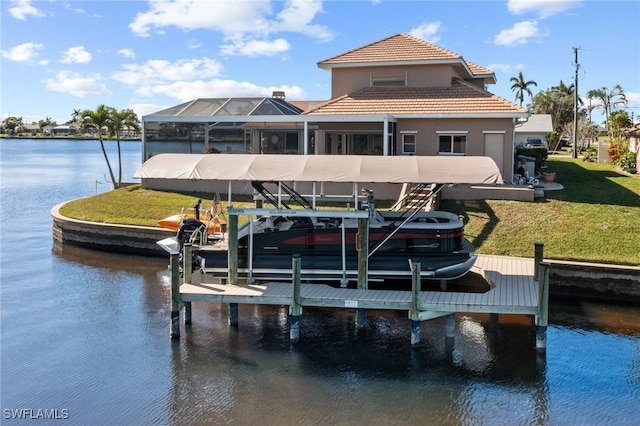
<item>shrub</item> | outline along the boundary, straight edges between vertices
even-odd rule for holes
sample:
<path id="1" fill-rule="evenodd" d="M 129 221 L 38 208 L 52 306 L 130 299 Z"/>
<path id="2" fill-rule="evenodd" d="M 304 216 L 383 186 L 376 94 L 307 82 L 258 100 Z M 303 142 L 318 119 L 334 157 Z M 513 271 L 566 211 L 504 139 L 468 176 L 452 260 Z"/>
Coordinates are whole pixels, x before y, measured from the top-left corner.
<path id="1" fill-rule="evenodd" d="M 597 162 L 598 155 L 597 148 L 593 147 L 590 147 L 584 152 L 583 157 L 583 161 L 589 162 L 593 162 L 593 163 Z"/>
<path id="2" fill-rule="evenodd" d="M 634 173 L 636 172 L 636 164 L 637 158 L 636 154 L 630 151 L 626 151 L 621 153 L 618 158 L 615 162 L 615 166 L 627 172 Z"/>

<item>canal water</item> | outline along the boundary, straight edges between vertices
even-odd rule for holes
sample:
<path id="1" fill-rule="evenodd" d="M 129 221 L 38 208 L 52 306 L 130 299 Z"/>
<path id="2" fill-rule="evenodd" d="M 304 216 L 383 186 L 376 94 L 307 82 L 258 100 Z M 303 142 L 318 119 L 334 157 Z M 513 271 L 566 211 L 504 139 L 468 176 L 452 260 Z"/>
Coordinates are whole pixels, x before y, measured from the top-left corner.
<path id="1" fill-rule="evenodd" d="M 301 341 L 295 345 L 288 343 L 287 308 L 240 306 L 238 328 L 228 327 L 228 307 L 193 303 L 193 325 L 183 330 L 180 341 L 169 340 L 169 297 L 167 260 L 110 254 L 76 248 L 53 246 L 50 208 L 61 202 L 108 190 L 107 170 L 97 141 L 0 140 L 1 182 L 0 262 L 1 342 L 0 424 L 148 425 L 248 424 L 349 425 L 466 425 L 491 424 L 610 425 L 636 424 L 640 416 L 640 308 L 579 301 L 570 305 L 551 304 L 547 357 L 536 356 L 535 337 L 529 317 L 501 316 L 498 323 L 482 316 L 457 315 L 455 341 L 446 341 L 443 320 L 423 322 L 421 348 L 410 349 L 410 325 L 405 313 L 370 312 L 366 332 L 356 330 L 353 311 L 305 308 L 301 321 Z M 140 142 L 123 142 L 124 180 L 129 180 L 141 162 Z M 106 147 L 113 156 L 116 144 L 109 142 Z"/>

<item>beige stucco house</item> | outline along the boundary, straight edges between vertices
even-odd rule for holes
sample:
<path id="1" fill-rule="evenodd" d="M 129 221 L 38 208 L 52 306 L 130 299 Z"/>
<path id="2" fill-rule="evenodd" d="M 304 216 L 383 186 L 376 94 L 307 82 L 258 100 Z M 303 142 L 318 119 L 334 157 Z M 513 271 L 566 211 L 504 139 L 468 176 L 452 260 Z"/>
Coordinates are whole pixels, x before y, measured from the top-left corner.
<path id="1" fill-rule="evenodd" d="M 466 60 L 460 55 L 406 34 L 398 34 L 319 62 L 317 66 L 331 72 L 331 100 L 324 102 L 287 102 L 281 92 L 271 98 L 200 99 L 143 117 L 144 158 L 162 152 L 176 152 L 176 147 L 157 137 L 158 133 L 171 126 L 188 129 L 189 151 L 182 148 L 182 152 L 204 152 L 213 144 L 222 152 L 358 155 L 487 156 L 495 160 L 506 182 L 511 183 L 514 167 L 515 125 L 529 116 L 528 110 L 490 93 L 485 87 L 496 83 L 495 74 L 490 70 Z M 195 141 L 194 136 L 202 134 L 202 140 Z M 305 105 L 301 110 L 294 105 Z"/>

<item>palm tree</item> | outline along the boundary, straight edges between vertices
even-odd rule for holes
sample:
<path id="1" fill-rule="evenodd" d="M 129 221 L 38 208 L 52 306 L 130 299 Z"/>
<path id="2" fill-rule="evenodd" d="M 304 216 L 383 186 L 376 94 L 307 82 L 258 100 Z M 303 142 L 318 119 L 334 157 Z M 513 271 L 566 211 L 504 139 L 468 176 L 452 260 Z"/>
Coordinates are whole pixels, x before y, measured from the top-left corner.
<path id="1" fill-rule="evenodd" d="M 509 80 L 514 83 L 511 87 L 511 91 L 516 91 L 515 99 L 519 101 L 521 107 L 524 100 L 524 95 L 525 91 L 531 98 L 532 93 L 529 86 L 536 86 L 537 88 L 537 83 L 535 81 L 531 80 L 525 82 L 522 72 L 520 70 L 518 77 L 513 77 Z"/>
<path id="2" fill-rule="evenodd" d="M 118 187 L 107 153 L 104 146 L 102 130 L 104 127 L 109 128 L 111 121 L 111 112 L 112 108 L 107 107 L 104 105 L 99 105 L 95 111 L 89 110 L 82 111 L 80 115 L 83 119 L 83 124 L 87 127 L 93 128 L 97 130 L 102 151 L 107 164 L 112 183 L 115 189 Z"/>
<path id="3" fill-rule="evenodd" d="M 110 112 L 111 118 L 107 126 L 110 137 L 115 137 L 117 142 L 118 160 L 118 188 L 121 184 L 122 172 L 120 139 L 123 130 L 132 130 L 139 131 L 140 129 L 139 121 L 136 113 L 130 109 L 125 109 L 118 111 L 114 108 L 110 108 Z"/>
<path id="4" fill-rule="evenodd" d="M 596 106 L 604 109 L 605 115 L 605 125 L 609 128 L 608 124 L 609 116 L 613 108 L 617 105 L 627 105 L 627 100 L 623 88 L 619 85 L 615 85 L 611 92 L 606 86 L 599 89 L 594 89 L 587 92 L 587 96 L 590 100 L 594 99 L 600 102 L 600 104 Z"/>

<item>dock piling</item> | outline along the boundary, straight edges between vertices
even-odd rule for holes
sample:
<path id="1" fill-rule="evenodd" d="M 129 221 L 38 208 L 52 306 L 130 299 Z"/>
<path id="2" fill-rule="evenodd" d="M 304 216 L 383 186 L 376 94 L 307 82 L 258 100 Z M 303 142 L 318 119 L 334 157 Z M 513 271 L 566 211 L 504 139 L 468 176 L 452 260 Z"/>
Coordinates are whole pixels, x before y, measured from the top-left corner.
<path id="1" fill-rule="evenodd" d="M 535 242 L 534 245 L 535 249 L 534 254 L 534 275 L 533 277 L 535 281 L 538 281 L 539 276 L 539 272 L 538 267 L 539 269 L 540 262 L 542 262 L 544 258 L 544 243 L 540 242 Z"/>
<path id="2" fill-rule="evenodd" d="M 170 256 L 170 276 L 171 286 L 170 291 L 171 305 L 170 328 L 170 337 L 177 340 L 180 336 L 180 275 L 179 254 L 175 253 Z"/>
<path id="3" fill-rule="evenodd" d="M 538 269 L 539 298 L 538 307 L 538 312 L 536 316 L 536 349 L 540 352 L 546 352 L 547 342 L 548 310 L 549 288 L 549 284 L 550 262 L 540 262 Z"/>
<path id="4" fill-rule="evenodd" d="M 295 254 L 292 259 L 292 278 L 293 283 L 292 296 L 290 308 L 290 340 L 295 343 L 299 341 L 299 334 L 300 330 L 299 321 L 302 309 L 300 292 L 301 280 L 301 260 L 300 255 Z"/>
<path id="5" fill-rule="evenodd" d="M 409 314 L 412 322 L 411 325 L 411 347 L 417 347 L 420 343 L 420 301 L 421 279 L 421 262 L 411 262 L 412 274 L 412 287 L 411 306 Z"/>
<path id="6" fill-rule="evenodd" d="M 183 263 L 183 282 L 186 284 L 192 284 L 192 261 L 191 263 L 192 255 L 192 243 L 185 243 L 183 249 L 183 259 L 187 259 Z M 184 310 L 184 324 L 191 324 L 192 318 L 191 302 L 183 302 Z"/>
<path id="7" fill-rule="evenodd" d="M 238 326 L 239 321 L 238 320 L 238 303 L 229 303 L 229 317 L 228 321 L 230 326 L 234 327 Z"/>

